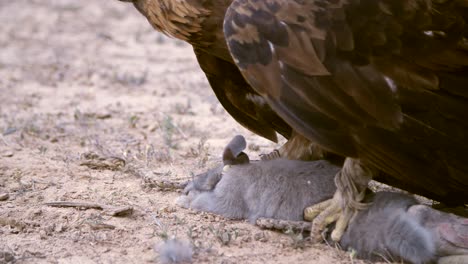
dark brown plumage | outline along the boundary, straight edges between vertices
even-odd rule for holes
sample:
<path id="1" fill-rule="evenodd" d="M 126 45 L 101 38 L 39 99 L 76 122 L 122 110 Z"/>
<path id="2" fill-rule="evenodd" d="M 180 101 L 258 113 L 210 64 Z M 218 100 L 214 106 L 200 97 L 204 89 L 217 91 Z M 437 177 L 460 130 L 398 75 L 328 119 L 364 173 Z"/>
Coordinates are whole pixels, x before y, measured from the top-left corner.
<path id="1" fill-rule="evenodd" d="M 248 81 L 267 101 L 272 108 L 296 130 L 329 151 L 360 160 L 366 166 L 373 166 L 386 173 L 385 179 L 392 184 L 435 199 L 451 203 L 468 203 L 468 26 L 468 1 L 437 1 L 421 0 L 399 1 L 371 0 L 351 1 L 298 1 L 276 0 L 267 1 L 235 0 L 226 15 L 225 31 L 230 49 L 237 64 Z"/>

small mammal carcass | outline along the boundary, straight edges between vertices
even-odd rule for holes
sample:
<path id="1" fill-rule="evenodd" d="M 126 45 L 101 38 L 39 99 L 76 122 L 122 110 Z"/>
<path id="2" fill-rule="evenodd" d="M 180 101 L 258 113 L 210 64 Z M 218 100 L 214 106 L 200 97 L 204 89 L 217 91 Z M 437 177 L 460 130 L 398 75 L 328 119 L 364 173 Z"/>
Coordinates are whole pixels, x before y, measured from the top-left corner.
<path id="1" fill-rule="evenodd" d="M 195 177 L 185 188 L 185 195 L 179 198 L 178 203 L 184 207 L 219 214 L 232 219 L 247 219 L 253 223 L 259 218 L 269 218 L 298 221 L 303 219 L 304 208 L 331 198 L 335 191 L 334 176 L 341 168 L 324 160 L 308 162 L 282 159 L 252 162 L 243 151 L 247 145 L 243 136 L 236 136 L 226 147 L 223 154 L 223 165 L 217 167 Z M 382 257 L 387 259 L 408 261 L 414 263 L 430 263 L 440 261 L 440 263 L 468 263 L 468 223 L 468 219 L 435 210 L 429 207 L 419 204 L 415 198 L 407 194 L 388 192 L 369 193 L 364 200 L 371 203 L 370 207 L 356 213 L 340 242 L 343 249 L 352 248 L 356 250 L 359 257 L 376 260 Z"/>

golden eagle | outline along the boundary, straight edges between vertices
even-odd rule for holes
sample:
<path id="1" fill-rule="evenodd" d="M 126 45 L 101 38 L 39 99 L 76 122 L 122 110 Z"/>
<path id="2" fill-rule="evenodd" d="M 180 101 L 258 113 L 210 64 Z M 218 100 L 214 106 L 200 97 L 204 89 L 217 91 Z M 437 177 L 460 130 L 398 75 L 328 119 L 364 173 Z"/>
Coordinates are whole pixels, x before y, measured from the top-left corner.
<path id="1" fill-rule="evenodd" d="M 275 131 L 291 139 L 280 150 L 280 155 L 290 158 L 302 158 L 309 154 L 312 141 L 326 151 L 346 157 L 342 170 L 336 176 L 337 192 L 332 200 L 306 210 L 308 218 L 320 213 L 312 225 L 318 230 L 329 222 L 339 219 L 332 237 L 339 239 L 354 210 L 364 207 L 360 202 L 369 180 L 373 178 L 442 202 L 463 204 L 468 202 L 468 25 L 468 0 L 188 0 L 126 0 L 133 3 L 157 30 L 186 41 L 193 45 L 198 60 L 220 102 L 237 121 L 259 135 L 275 140 Z"/>

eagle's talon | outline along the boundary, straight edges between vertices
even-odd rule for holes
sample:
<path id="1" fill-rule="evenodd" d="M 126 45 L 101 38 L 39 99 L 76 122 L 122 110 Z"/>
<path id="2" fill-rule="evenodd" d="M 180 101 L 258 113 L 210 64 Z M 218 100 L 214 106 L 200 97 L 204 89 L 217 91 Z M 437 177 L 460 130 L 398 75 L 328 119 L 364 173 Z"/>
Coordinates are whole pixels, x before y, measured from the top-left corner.
<path id="1" fill-rule="evenodd" d="M 305 208 L 304 213 L 304 219 L 307 221 L 312 221 L 326 208 L 330 205 L 333 199 L 328 199 L 330 200 L 327 200 L 309 207 Z"/>
<path id="2" fill-rule="evenodd" d="M 331 239 L 335 242 L 339 242 L 341 239 L 348 225 L 348 224 L 355 212 L 355 211 L 348 207 L 339 215 L 339 216 L 334 229 L 331 234 Z"/>
<path id="3" fill-rule="evenodd" d="M 327 227 L 330 224 L 336 221 L 336 224 L 331 234 L 331 239 L 335 242 L 339 242 L 345 231 L 347 227 L 350 220 L 354 214 L 354 210 L 350 208 L 346 208 L 342 211 L 340 203 L 338 199 L 333 198 L 316 205 L 312 206 L 305 209 L 304 214 L 304 218 L 307 220 L 312 221 L 311 236 L 313 241 L 319 242 L 324 239 L 323 232 Z"/>
<path id="4" fill-rule="evenodd" d="M 272 152 L 265 154 L 260 154 L 260 159 L 264 161 L 267 160 L 272 160 L 276 159 L 281 158 L 281 155 L 279 150 L 278 149 L 274 149 Z"/>
<path id="5" fill-rule="evenodd" d="M 332 199 L 324 201 L 318 204 L 309 207 L 304 210 L 304 219 L 312 222 L 311 234 L 312 238 L 318 241 L 322 240 L 320 233 L 330 224 L 336 221 L 335 227 L 331 235 L 332 240 L 336 242 L 340 240 L 346 229 L 350 220 L 357 210 L 362 210 L 368 207 L 368 203 L 362 203 L 366 192 L 366 188 L 369 181 L 376 172 L 374 169 L 363 166 L 359 160 L 347 158 L 341 170 L 335 177 L 335 182 L 337 189 Z"/>
<path id="6" fill-rule="evenodd" d="M 318 204 L 309 207 L 304 210 L 304 220 L 312 221 L 311 234 L 312 241 L 317 242 L 321 242 L 323 239 L 322 232 L 326 229 L 328 225 L 340 219 L 342 210 L 340 200 L 335 198 L 330 199 Z M 344 229 L 341 231 L 341 235 L 346 228 L 346 225 L 344 225 Z"/>

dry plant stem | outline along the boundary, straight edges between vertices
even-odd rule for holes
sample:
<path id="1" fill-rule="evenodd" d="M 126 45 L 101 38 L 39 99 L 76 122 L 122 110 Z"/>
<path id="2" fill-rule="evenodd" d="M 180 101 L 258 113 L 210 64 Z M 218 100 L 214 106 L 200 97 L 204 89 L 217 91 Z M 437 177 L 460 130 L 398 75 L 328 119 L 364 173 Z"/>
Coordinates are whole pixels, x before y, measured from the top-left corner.
<path id="1" fill-rule="evenodd" d="M 286 230 L 291 229 L 295 231 L 301 231 L 308 230 L 310 227 L 311 223 L 306 221 L 296 221 L 284 220 L 268 218 L 258 218 L 255 223 L 258 226 L 262 228 L 269 229 Z"/>
<path id="2" fill-rule="evenodd" d="M 75 207 L 87 209 L 95 209 L 104 210 L 105 205 L 102 205 L 95 203 L 78 202 L 60 201 L 57 201 L 53 202 L 49 202 L 45 203 L 45 205 L 53 207 Z"/>
<path id="3" fill-rule="evenodd" d="M 154 180 L 154 183 L 158 188 L 167 190 L 171 190 L 184 189 L 188 183 L 188 181 L 184 182 L 180 182 L 164 180 Z"/>
<path id="4" fill-rule="evenodd" d="M 96 230 L 113 229 L 117 228 L 113 225 L 103 223 L 99 222 L 96 223 L 92 222 L 88 222 L 90 223 L 86 223 L 90 226 L 91 229 Z"/>
<path id="5" fill-rule="evenodd" d="M 110 158 L 98 160 L 91 160 L 80 163 L 81 166 L 86 166 L 92 169 L 99 170 L 112 170 L 117 171 L 115 170 L 120 170 L 125 167 L 126 162 L 122 159 L 117 157 L 110 157 Z"/>
<path id="6" fill-rule="evenodd" d="M 45 203 L 45 205 L 53 207 L 71 207 L 89 209 L 93 209 L 104 210 L 107 215 L 114 216 L 123 216 L 131 214 L 133 211 L 133 207 L 128 206 L 118 207 L 114 207 L 95 203 L 77 202 L 61 201 L 57 201 L 55 202 L 51 202 Z"/>

